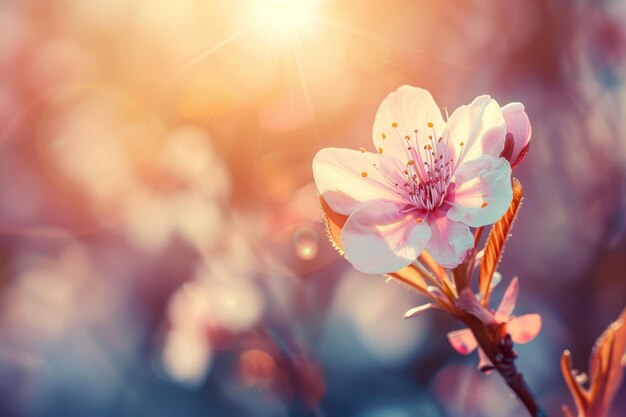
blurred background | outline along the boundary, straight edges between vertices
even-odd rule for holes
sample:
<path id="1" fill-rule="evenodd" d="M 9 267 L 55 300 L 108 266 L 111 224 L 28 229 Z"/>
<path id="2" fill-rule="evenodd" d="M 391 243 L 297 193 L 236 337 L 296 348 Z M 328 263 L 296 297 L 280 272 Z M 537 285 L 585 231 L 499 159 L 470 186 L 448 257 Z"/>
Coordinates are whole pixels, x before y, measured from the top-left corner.
<path id="1" fill-rule="evenodd" d="M 559 416 L 562 402 L 572 405 L 557 364 L 562 350 L 571 348 L 576 367 L 585 370 L 592 343 L 626 305 L 626 2 L 615 0 L 413 1 L 285 0 L 0 0 L 0 417 L 107 416 L 203 416 L 512 417 L 526 414 L 498 377 L 479 374 L 476 356 L 461 357 L 448 345 L 445 333 L 460 326 L 439 312 L 404 321 L 403 312 L 423 302 L 419 295 L 381 277 L 358 274 L 331 249 L 322 226 L 310 161 L 321 147 L 369 147 L 374 114 L 383 97 L 404 83 L 430 89 L 439 105 L 453 109 L 486 92 L 502 104 L 523 101 L 534 128 L 530 156 L 515 173 L 525 187 L 525 201 L 500 268 L 505 283 L 518 274 L 522 289 L 517 314 L 537 312 L 543 316 L 544 330 L 534 342 L 518 347 L 520 367 L 551 416 Z M 612 416 L 626 413 L 626 391 L 622 386 Z"/>

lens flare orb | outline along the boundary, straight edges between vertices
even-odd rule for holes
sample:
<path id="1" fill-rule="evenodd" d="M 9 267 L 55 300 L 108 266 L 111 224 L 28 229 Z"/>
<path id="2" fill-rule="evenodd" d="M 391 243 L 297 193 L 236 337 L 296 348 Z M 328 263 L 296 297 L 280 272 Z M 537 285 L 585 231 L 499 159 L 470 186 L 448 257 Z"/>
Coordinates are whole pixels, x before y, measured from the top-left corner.
<path id="1" fill-rule="evenodd" d="M 294 245 L 297 256 L 304 261 L 309 261 L 315 259 L 318 253 L 318 236 L 313 228 L 306 226 L 301 226 L 294 232 L 293 239 Z"/>

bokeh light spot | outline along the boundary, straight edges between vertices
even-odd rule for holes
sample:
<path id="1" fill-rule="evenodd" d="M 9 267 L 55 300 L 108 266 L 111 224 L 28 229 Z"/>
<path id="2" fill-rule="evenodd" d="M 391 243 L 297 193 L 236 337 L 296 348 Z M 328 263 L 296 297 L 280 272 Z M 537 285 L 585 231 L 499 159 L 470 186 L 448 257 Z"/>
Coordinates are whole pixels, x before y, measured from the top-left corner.
<path id="1" fill-rule="evenodd" d="M 238 362 L 238 373 L 245 387 L 262 386 L 269 386 L 275 379 L 277 370 L 275 361 L 269 354 L 262 350 L 258 349 L 250 349 L 242 354 Z"/>
<path id="2" fill-rule="evenodd" d="M 309 261 L 315 258 L 318 253 L 318 239 L 316 231 L 310 227 L 306 226 L 297 228 L 293 236 L 293 240 L 297 256 L 302 260 Z"/>

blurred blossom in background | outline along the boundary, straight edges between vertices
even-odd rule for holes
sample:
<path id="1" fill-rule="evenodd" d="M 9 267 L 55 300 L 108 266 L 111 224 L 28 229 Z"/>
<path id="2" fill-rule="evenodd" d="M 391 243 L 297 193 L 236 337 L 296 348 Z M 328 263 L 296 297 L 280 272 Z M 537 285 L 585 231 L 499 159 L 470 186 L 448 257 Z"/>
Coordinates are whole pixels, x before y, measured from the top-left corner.
<path id="1" fill-rule="evenodd" d="M 384 279 L 355 272 L 327 242 L 309 164 L 318 149 L 328 146 L 356 148 L 369 140 L 374 115 L 382 98 L 403 83 L 430 89 L 439 103 L 454 108 L 485 92 L 500 102 L 523 101 L 533 125 L 533 144 L 525 164 L 516 172 L 527 196 L 500 269 L 506 283 L 516 274 L 522 282 L 518 313 L 539 312 L 544 319 L 544 330 L 534 342 L 519 347 L 520 367 L 552 416 L 569 397 L 557 367 L 563 348 L 578 352 L 574 367 L 586 369 L 583 359 L 597 337 L 626 303 L 626 29 L 626 1 L 517 0 L 500 4 L 476 1 L 430 2 L 322 0 L 146 1 L 0 1 L 0 416 L 344 416 L 377 417 L 519 416 L 523 411 L 498 378 L 475 372 L 475 358 L 456 356 L 444 335 L 459 326 L 433 311 L 415 320 L 403 320 L 404 311 L 423 302 L 420 296 Z M 626 410 L 624 387 L 614 406 L 614 417 Z"/>

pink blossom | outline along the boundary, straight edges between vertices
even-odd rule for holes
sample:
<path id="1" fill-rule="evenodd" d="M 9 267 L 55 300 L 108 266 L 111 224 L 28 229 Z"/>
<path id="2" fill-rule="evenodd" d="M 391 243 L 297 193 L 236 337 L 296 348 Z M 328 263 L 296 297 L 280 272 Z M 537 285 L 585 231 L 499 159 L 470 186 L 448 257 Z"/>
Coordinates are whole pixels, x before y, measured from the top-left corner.
<path id="1" fill-rule="evenodd" d="M 541 328 L 542 323 L 540 314 L 529 314 L 516 317 L 512 316 L 519 292 L 519 284 L 518 279 L 514 278 L 509 285 L 496 312 L 490 311 L 483 307 L 469 288 L 463 291 L 457 301 L 457 307 L 475 316 L 485 324 L 492 327 L 502 324 L 506 324 L 506 332 L 510 335 L 513 342 L 523 344 L 535 339 Z M 448 333 L 448 339 L 453 348 L 461 354 L 465 355 L 469 354 L 478 348 L 480 362 L 478 366 L 482 371 L 492 368 L 492 364 L 482 350 L 478 347 L 478 343 L 470 329 L 462 329 Z"/>
<path id="2" fill-rule="evenodd" d="M 506 158 L 510 163 L 512 168 L 518 166 L 525 158 L 529 150 L 531 135 L 532 131 L 530 122 L 522 103 L 514 102 L 516 103 L 510 103 L 501 108 L 505 120 L 507 133 L 506 134 L 504 148 L 500 156 Z"/>
<path id="3" fill-rule="evenodd" d="M 340 236 L 347 259 L 360 271 L 368 273 L 385 273 L 397 271 L 411 263 L 426 249 L 441 266 L 452 268 L 463 262 L 475 242 L 469 227 L 479 227 L 494 223 L 507 211 L 512 198 L 511 167 L 508 161 L 500 156 L 504 150 L 507 127 L 503 111 L 496 101 L 485 95 L 459 108 L 445 121 L 429 92 L 419 88 L 403 86 L 383 100 L 375 119 L 373 130 L 374 154 L 363 149 L 357 150 L 326 148 L 318 152 L 313 162 L 313 171 L 317 187 L 322 197 L 335 212 L 349 216 Z"/>

